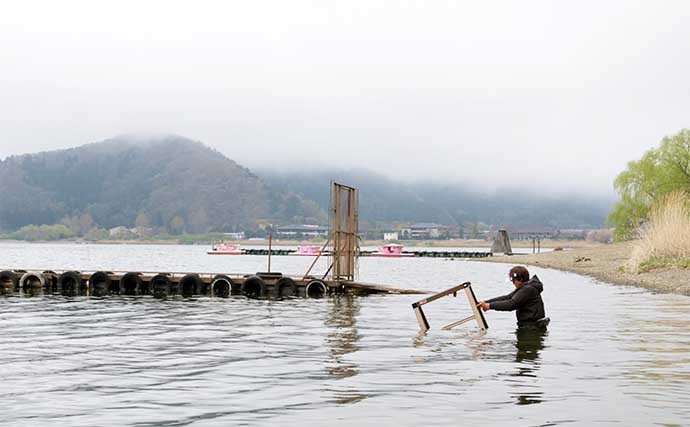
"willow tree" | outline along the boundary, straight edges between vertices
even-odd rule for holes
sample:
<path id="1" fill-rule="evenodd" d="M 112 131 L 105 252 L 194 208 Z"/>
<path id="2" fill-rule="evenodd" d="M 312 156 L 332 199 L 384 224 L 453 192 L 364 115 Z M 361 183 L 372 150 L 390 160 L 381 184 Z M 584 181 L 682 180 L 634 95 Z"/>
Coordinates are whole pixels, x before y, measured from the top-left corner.
<path id="1" fill-rule="evenodd" d="M 615 190 L 619 193 L 620 199 L 609 214 L 608 221 L 615 226 L 614 239 L 619 240 L 625 240 L 631 238 L 639 225 L 644 222 L 653 203 L 662 196 L 673 191 L 681 191 L 690 192 L 690 129 L 683 129 L 678 133 L 670 137 L 665 137 L 658 148 L 653 148 L 647 151 L 640 160 L 629 162 L 626 170 L 620 173 L 614 181 Z"/>

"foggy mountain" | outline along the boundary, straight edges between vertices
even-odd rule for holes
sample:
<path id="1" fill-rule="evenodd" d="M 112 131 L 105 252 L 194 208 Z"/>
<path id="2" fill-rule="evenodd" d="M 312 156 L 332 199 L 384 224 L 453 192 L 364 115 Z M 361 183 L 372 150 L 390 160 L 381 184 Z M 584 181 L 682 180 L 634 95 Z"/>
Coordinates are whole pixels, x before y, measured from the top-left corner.
<path id="1" fill-rule="evenodd" d="M 546 226 L 557 228 L 598 228 L 603 225 L 611 201 L 575 197 L 548 197 L 507 189 L 484 193 L 459 186 L 430 182 L 400 183 L 370 171 L 307 171 L 265 170 L 255 173 L 203 144 L 178 136 L 135 136 L 127 135 L 70 149 L 9 157 L 0 162 L 0 230 L 11 231 L 29 224 L 55 224 L 67 217 L 89 215 L 95 226 L 105 228 L 142 225 L 174 233 L 189 232 L 256 230 L 261 224 L 327 223 L 330 182 L 334 180 L 360 189 L 360 221 L 362 229 L 388 229 L 402 222 L 431 222 L 460 226 L 480 222 L 488 225 L 517 227 Z"/>
<path id="2" fill-rule="evenodd" d="M 167 135 L 153 137 L 121 136 L 102 142 L 65 150 L 9 157 L 0 163 L 0 230 L 13 230 L 28 224 L 51 224 L 59 222 L 64 216 L 89 214 L 97 226 L 108 228 L 122 225 L 130 227 L 138 223 L 174 232 L 232 231 L 256 227 L 259 222 L 295 221 L 300 222 L 325 222 L 325 214 L 316 204 L 291 193 L 276 192 L 257 176 L 216 151 L 201 144 L 179 136 Z"/>
<path id="3" fill-rule="evenodd" d="M 442 184 L 433 181 L 409 183 L 396 182 L 382 175 L 363 170 L 320 171 L 291 173 L 283 171 L 262 171 L 257 171 L 273 188 L 293 191 L 301 194 L 306 198 L 316 201 L 322 209 L 328 209 L 329 191 L 325 183 L 333 180 L 357 187 L 360 191 L 359 202 L 360 222 L 375 227 L 381 224 L 393 222 L 433 222 L 449 225 L 460 225 L 479 222 L 497 226 L 528 227 L 542 226 L 563 229 L 587 229 L 603 227 L 607 214 L 614 201 L 603 197 L 575 195 L 542 195 L 513 188 L 504 188 L 489 192 L 467 189 L 460 185 Z"/>

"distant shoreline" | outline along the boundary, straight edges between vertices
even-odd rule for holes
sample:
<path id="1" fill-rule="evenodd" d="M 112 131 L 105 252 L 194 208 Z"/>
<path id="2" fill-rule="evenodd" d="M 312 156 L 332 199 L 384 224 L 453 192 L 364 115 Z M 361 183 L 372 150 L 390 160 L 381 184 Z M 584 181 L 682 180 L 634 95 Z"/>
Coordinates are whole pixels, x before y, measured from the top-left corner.
<path id="1" fill-rule="evenodd" d="M 524 254 L 508 256 L 496 256 L 479 260 L 483 262 L 488 262 L 535 266 L 560 270 L 588 276 L 604 282 L 620 285 L 641 287 L 652 291 L 664 293 L 671 293 L 690 296 L 690 269 L 674 268 L 658 269 L 643 273 L 633 273 L 625 272 L 622 267 L 629 258 L 632 250 L 632 241 L 613 244 L 584 247 L 567 250 L 534 254 Z"/>
<path id="2" fill-rule="evenodd" d="M 5 239 L 0 239 L 0 242 L 9 243 L 34 243 L 49 244 L 53 243 L 60 244 L 101 244 L 105 245 L 122 244 L 144 245 L 148 244 L 157 245 L 181 245 L 211 246 L 209 242 L 185 243 L 178 240 L 80 240 L 68 239 L 64 240 L 32 241 Z M 479 239 L 449 239 L 447 240 L 411 240 L 395 241 L 407 247 L 416 248 L 424 247 L 445 248 L 485 248 L 489 251 L 493 242 Z M 582 240 L 558 240 L 546 239 L 541 241 L 540 248 L 585 248 L 596 247 L 598 244 Z M 326 241 L 272 239 L 271 245 L 276 247 L 285 246 L 295 246 L 304 245 L 323 246 Z M 252 240 L 247 239 L 239 240 L 228 239 L 227 242 L 235 242 L 245 246 L 268 246 L 268 239 Z M 511 242 L 513 248 L 533 248 L 532 240 L 516 240 Z M 360 242 L 360 246 L 375 247 L 391 242 L 380 240 L 364 240 Z"/>
<path id="3" fill-rule="evenodd" d="M 516 265 L 528 265 L 565 271 L 592 277 L 603 282 L 620 285 L 641 287 L 652 291 L 690 296 L 690 269 L 670 268 L 658 269 L 638 274 L 623 271 L 622 267 L 630 256 L 632 243 L 628 242 L 604 245 L 585 241 L 544 240 L 540 243 L 542 248 L 563 248 L 563 250 L 551 251 L 534 254 L 521 254 L 496 256 L 472 260 L 480 262 L 502 263 Z M 485 248 L 489 250 L 492 243 L 485 240 L 474 240 L 454 239 L 456 240 L 402 241 L 405 246 L 410 248 L 433 247 Z M 83 244 L 106 245 L 128 244 L 139 245 L 171 245 L 182 244 L 177 241 L 164 240 L 160 241 L 127 240 L 119 241 L 83 241 L 67 240 L 32 242 L 13 240 L 0 240 L 1 243 Z M 271 246 L 278 247 L 305 245 L 323 246 L 324 242 L 289 240 L 273 240 Z M 243 240 L 238 243 L 247 246 L 268 246 L 268 240 Z M 532 248 L 532 241 L 511 241 L 512 248 Z M 360 242 L 360 246 L 375 247 L 387 243 L 379 240 L 368 240 Z M 210 245 L 207 243 L 195 243 L 196 246 Z"/>

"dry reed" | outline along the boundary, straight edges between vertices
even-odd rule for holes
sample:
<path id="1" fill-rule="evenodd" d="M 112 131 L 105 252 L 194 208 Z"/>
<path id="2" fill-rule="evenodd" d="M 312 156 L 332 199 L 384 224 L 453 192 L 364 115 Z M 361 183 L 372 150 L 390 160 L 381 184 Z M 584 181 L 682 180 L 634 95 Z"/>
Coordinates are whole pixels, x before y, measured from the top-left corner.
<path id="1" fill-rule="evenodd" d="M 661 267 L 688 267 L 690 263 L 690 197 L 684 192 L 673 192 L 662 198 L 650 211 L 647 222 L 638 230 L 639 239 L 635 242 L 631 256 L 627 266 L 630 270 L 639 272 Z"/>

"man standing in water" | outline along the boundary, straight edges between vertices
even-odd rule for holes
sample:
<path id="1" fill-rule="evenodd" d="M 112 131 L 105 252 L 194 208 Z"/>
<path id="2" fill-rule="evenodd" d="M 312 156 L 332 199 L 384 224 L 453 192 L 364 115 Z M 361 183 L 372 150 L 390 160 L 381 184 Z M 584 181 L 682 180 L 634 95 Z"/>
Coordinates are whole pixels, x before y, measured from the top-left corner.
<path id="1" fill-rule="evenodd" d="M 499 311 L 511 311 L 516 310 L 517 323 L 520 328 L 524 327 L 538 329 L 545 329 L 551 319 L 546 317 L 543 302 L 540 294 L 543 290 L 543 285 L 535 274 L 530 280 L 528 271 L 525 267 L 519 266 L 514 266 L 509 272 L 509 279 L 515 287 L 515 290 L 509 294 L 484 301 L 479 301 L 478 305 L 484 312 L 493 309 Z"/>

